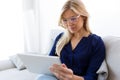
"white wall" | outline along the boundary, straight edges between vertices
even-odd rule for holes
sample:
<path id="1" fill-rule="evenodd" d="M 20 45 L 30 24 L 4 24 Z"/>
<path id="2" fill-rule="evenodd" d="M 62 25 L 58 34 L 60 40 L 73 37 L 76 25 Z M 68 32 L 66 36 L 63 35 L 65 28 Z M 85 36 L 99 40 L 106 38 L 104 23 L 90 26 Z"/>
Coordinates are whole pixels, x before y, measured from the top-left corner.
<path id="1" fill-rule="evenodd" d="M 0 0 L 0 60 L 3 59 L 9 58 L 7 57 L 15 54 L 19 52 L 23 52 L 24 50 L 24 41 L 23 37 L 24 39 L 23 34 L 23 16 L 22 11 L 23 13 L 22 5 L 22 1 L 20 0 Z"/>
<path id="2" fill-rule="evenodd" d="M 39 8 L 38 3 L 39 5 L 39 0 L 23 0 L 23 11 L 24 17 L 23 15 L 24 19 L 23 21 L 24 23 L 23 27 L 24 25 L 24 34 L 25 38 L 24 36 L 25 42 L 25 52 L 40 52 L 40 45 L 41 47 L 40 42 L 40 35 L 39 24 L 40 24 L 39 20 L 39 16 L 40 12 L 39 14 Z"/>
<path id="3" fill-rule="evenodd" d="M 90 14 L 90 26 L 93 32 L 102 36 L 109 36 L 107 35 L 119 36 L 120 38 L 120 30 L 119 32 L 120 28 L 120 0 L 83 0 Z"/>
<path id="4" fill-rule="evenodd" d="M 58 20 L 61 7 L 65 1 L 66 0 L 40 0 L 39 6 L 40 8 L 40 30 L 41 38 L 40 36 L 41 42 L 40 46 L 41 44 L 41 52 L 43 53 L 47 53 L 49 48 L 50 43 L 51 45 L 50 41 L 51 33 L 51 29 L 59 28 L 58 25 Z"/>
<path id="5" fill-rule="evenodd" d="M 94 33 L 104 36 L 109 35 L 120 36 L 119 28 L 120 26 L 120 21 L 119 23 L 120 17 L 120 0 L 82 0 L 86 6 L 88 11 L 90 14 L 90 27 Z M 60 8 L 61 10 L 63 3 L 67 0 L 49 0 L 51 1 L 47 0 L 41 0 L 40 3 L 40 26 L 41 26 L 46 29 L 48 28 L 49 29 L 55 27 L 57 27 L 57 21 L 59 17 Z"/>

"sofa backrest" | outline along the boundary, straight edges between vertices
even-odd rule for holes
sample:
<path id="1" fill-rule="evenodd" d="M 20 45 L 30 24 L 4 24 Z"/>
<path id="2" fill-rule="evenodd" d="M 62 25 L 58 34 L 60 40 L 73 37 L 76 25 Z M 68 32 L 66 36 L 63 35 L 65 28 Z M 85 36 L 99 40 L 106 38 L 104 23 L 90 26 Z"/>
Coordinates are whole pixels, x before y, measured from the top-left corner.
<path id="1" fill-rule="evenodd" d="M 108 67 L 108 79 L 106 80 L 120 80 L 120 60 L 119 62 L 120 58 L 120 37 L 110 36 L 105 36 L 107 37 L 103 37 L 103 39 L 106 49 L 106 60 Z"/>

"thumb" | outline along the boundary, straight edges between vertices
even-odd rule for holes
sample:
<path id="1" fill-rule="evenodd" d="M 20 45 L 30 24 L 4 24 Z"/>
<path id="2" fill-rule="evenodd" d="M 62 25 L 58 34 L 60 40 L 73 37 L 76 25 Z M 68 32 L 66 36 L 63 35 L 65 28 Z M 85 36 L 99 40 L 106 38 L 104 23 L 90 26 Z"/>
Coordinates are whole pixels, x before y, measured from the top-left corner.
<path id="1" fill-rule="evenodd" d="M 63 62 L 62 67 L 67 68 L 67 67 Z"/>

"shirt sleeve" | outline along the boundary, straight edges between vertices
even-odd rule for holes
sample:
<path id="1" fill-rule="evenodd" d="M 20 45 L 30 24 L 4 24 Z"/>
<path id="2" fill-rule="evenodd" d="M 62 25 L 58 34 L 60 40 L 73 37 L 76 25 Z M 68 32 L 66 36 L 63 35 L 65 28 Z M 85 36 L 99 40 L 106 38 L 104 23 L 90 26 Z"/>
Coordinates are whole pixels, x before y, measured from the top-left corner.
<path id="1" fill-rule="evenodd" d="M 98 77 L 97 73 L 96 73 L 102 63 L 105 58 L 105 47 L 103 42 L 101 38 L 99 37 L 96 38 L 92 40 L 92 44 L 93 48 L 92 47 L 93 51 L 92 56 L 91 56 L 89 64 L 86 75 L 82 77 L 84 77 L 84 80 L 97 80 L 97 75 Z"/>
<path id="2" fill-rule="evenodd" d="M 53 45 L 51 50 L 49 54 L 49 56 L 57 56 L 56 52 L 55 54 L 56 50 L 56 45 L 58 41 L 63 34 L 63 32 L 59 34 L 56 38 Z"/>

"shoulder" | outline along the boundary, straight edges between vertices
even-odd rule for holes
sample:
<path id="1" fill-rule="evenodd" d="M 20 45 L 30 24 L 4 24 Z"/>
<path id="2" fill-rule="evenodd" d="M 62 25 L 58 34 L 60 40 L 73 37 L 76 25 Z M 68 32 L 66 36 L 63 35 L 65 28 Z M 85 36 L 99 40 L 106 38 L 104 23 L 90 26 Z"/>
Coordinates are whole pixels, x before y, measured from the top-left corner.
<path id="1" fill-rule="evenodd" d="M 61 38 L 64 33 L 65 32 L 62 32 L 58 34 L 55 39 L 55 43 L 57 43 L 57 41 Z"/>
<path id="2" fill-rule="evenodd" d="M 65 32 L 62 32 L 58 34 L 56 38 L 60 38 L 64 33 Z"/>
<path id="3" fill-rule="evenodd" d="M 96 34 L 91 34 L 91 36 L 92 40 L 96 42 L 97 40 L 97 42 L 102 41 L 102 40 L 101 36 L 100 36 Z"/>
<path id="4" fill-rule="evenodd" d="M 101 37 L 101 36 L 95 34 L 91 34 L 92 43 L 94 46 L 100 44 L 104 45 L 104 43 Z"/>
<path id="5" fill-rule="evenodd" d="M 99 35 L 95 34 L 91 34 L 92 39 L 97 40 L 101 39 L 101 37 Z"/>
<path id="6" fill-rule="evenodd" d="M 56 38 L 56 40 L 59 40 L 64 33 L 65 32 L 62 32 L 58 34 Z"/>

